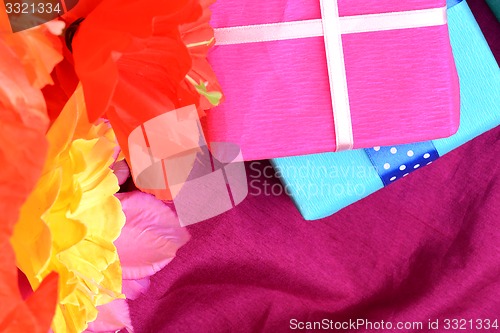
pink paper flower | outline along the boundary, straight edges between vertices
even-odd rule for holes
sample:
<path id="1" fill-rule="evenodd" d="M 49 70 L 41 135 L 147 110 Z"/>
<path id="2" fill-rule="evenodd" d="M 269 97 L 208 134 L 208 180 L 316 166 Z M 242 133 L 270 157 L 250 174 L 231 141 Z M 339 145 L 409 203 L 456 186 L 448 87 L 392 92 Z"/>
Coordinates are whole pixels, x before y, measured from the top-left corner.
<path id="1" fill-rule="evenodd" d="M 118 180 L 119 185 L 120 185 L 124 184 L 130 175 L 130 170 L 127 163 L 124 159 L 114 162 L 112 166 L 113 167 L 111 167 Z"/>
<path id="2" fill-rule="evenodd" d="M 121 234 L 115 243 L 121 261 L 123 276 L 123 292 L 128 299 L 135 299 L 149 288 L 149 278 L 168 264 L 175 257 L 176 251 L 189 240 L 190 236 L 187 230 L 181 227 L 174 211 L 167 205 L 153 196 L 139 191 L 123 193 L 117 193 L 116 196 L 120 199 L 126 218 L 126 222 Z M 116 332 L 123 329 L 133 332 L 128 306 L 125 300 L 119 299 L 98 308 L 99 312 L 97 319 L 88 326 L 87 332 L 99 333 Z"/>

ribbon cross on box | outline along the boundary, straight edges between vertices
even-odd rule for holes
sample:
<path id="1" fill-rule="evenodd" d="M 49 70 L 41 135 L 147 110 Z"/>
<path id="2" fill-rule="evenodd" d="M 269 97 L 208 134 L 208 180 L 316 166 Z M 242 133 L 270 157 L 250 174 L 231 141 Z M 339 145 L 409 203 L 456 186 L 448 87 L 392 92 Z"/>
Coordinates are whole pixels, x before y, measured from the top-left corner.
<path id="1" fill-rule="evenodd" d="M 348 77 L 344 60 L 344 48 L 342 35 L 376 32 L 395 30 L 442 26 L 447 24 L 446 6 L 437 6 L 438 2 L 434 3 L 435 8 L 430 8 L 344 16 L 339 16 L 339 0 L 320 0 L 321 19 L 310 19 L 285 22 L 243 25 L 228 27 L 219 27 L 214 29 L 217 46 L 268 42 L 301 39 L 315 37 L 323 37 L 324 41 L 327 67 L 336 143 L 336 151 L 348 150 L 358 147 L 354 142 L 353 126 L 351 112 L 352 97 L 348 88 Z M 232 97 L 227 93 L 226 98 Z M 297 59 L 298 62 L 304 59 Z"/>

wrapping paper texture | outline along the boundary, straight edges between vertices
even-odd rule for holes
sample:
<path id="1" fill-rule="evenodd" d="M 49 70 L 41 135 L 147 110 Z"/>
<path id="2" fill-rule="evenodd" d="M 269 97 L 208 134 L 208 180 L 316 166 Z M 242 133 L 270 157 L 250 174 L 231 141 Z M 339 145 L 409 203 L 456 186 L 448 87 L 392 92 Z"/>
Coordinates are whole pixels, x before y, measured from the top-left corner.
<path id="1" fill-rule="evenodd" d="M 330 153 L 273 159 L 272 163 L 286 188 L 303 216 L 307 220 L 314 220 L 328 216 L 382 188 L 383 184 L 363 149 L 338 153 Z M 458 132 L 453 137 L 432 141 L 441 156 L 479 135 L 500 124 L 500 70 L 466 2 L 464 1 L 448 10 L 450 37 L 460 80 L 461 96 L 461 124 Z"/>
<path id="2" fill-rule="evenodd" d="M 244 160 L 252 160 L 336 151 L 336 139 L 334 121 L 323 37 L 306 38 L 256 43 L 215 46 L 208 57 L 218 77 L 225 95 L 225 102 L 208 112 L 205 129 L 208 141 L 231 142 L 240 145 Z M 355 149 L 379 145 L 399 144 L 445 137 L 455 133 L 459 122 L 459 97 L 457 77 L 449 40 L 447 24 L 438 26 L 347 34 L 342 34 L 342 39 Z M 217 28 L 321 18 L 319 1 L 280 0 L 264 1 L 240 1 L 220 0 L 213 5 L 212 25 Z M 445 0 L 375 1 L 367 2 L 339 1 L 340 16 L 346 16 L 444 7 Z M 426 121 L 429 126 L 422 126 Z"/>

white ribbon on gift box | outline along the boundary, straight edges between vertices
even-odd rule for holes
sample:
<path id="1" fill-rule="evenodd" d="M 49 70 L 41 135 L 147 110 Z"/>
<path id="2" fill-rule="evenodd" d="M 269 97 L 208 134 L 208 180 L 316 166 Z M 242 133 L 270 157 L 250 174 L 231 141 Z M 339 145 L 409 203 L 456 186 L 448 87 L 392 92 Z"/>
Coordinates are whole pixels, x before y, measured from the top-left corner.
<path id="1" fill-rule="evenodd" d="M 337 0 L 320 0 L 321 6 L 322 19 L 318 19 L 232 27 L 214 29 L 215 33 L 216 45 L 227 45 L 274 41 L 324 36 L 326 54 L 328 69 L 331 96 L 336 138 L 336 151 L 349 150 L 353 148 L 354 143 L 345 66 L 342 42 L 342 34 L 346 34 L 425 27 L 442 25 L 447 24 L 446 7 L 417 10 L 339 17 Z"/>

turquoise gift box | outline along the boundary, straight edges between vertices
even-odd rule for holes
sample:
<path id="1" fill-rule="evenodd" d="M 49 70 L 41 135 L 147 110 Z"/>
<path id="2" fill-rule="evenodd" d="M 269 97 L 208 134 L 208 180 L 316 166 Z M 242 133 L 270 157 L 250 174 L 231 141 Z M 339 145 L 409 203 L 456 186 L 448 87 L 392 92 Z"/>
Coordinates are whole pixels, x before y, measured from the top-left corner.
<path id="1" fill-rule="evenodd" d="M 273 159 L 271 161 L 287 192 L 292 198 L 305 220 L 313 220 L 326 217 L 363 198 L 417 169 L 431 163 L 433 159 L 443 155 L 500 124 L 500 69 L 474 17 L 465 1 L 448 0 L 448 20 L 450 37 L 460 81 L 461 112 L 460 119 L 460 127 L 457 133 L 451 137 L 418 144 L 389 147 L 375 147 L 371 149 L 309 155 Z M 385 162 L 388 158 L 392 158 L 391 162 Z"/>

